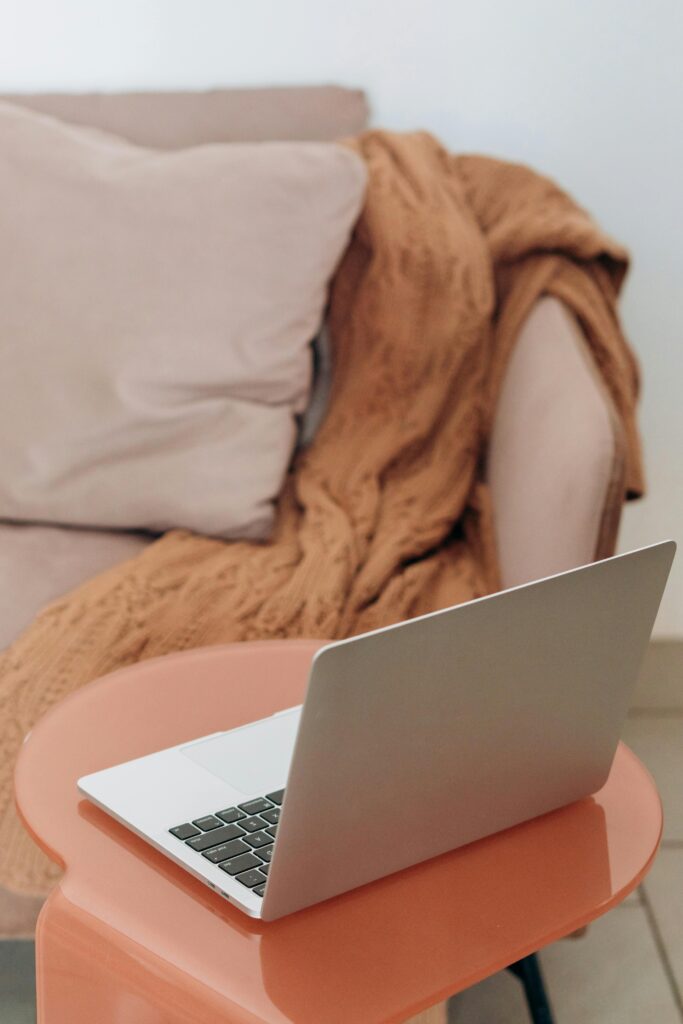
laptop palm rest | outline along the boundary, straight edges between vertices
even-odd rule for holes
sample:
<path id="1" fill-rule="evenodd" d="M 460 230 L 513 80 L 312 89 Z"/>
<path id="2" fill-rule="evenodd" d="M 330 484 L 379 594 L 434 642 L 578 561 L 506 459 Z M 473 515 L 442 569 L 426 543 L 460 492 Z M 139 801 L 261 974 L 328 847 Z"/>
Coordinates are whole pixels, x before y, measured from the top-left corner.
<path id="1" fill-rule="evenodd" d="M 180 752 L 212 774 L 244 794 L 250 795 L 264 792 L 276 785 L 284 785 L 287 778 L 301 713 L 301 706 L 276 714 L 270 717 L 244 726 L 182 747 Z"/>

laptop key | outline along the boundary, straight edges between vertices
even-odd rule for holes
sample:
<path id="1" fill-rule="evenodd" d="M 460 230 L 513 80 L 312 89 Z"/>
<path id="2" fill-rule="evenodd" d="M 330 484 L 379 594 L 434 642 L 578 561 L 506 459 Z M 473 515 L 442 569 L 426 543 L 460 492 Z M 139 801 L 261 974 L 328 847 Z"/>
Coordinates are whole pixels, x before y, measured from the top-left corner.
<path id="1" fill-rule="evenodd" d="M 220 819 L 213 815 L 208 815 L 198 819 L 193 820 L 193 824 L 204 832 L 220 827 L 223 823 Z"/>
<path id="2" fill-rule="evenodd" d="M 245 843 L 248 843 L 252 847 L 256 848 L 268 846 L 272 843 L 272 837 L 268 836 L 264 831 L 259 831 L 245 835 Z"/>
<path id="3" fill-rule="evenodd" d="M 251 854 L 247 853 L 220 863 L 219 867 L 228 874 L 235 875 L 259 866 L 260 862 L 256 857 Z"/>
<path id="4" fill-rule="evenodd" d="M 270 802 L 262 798 L 258 798 L 239 805 L 240 809 L 244 811 L 248 815 L 256 815 L 272 806 Z"/>
<path id="5" fill-rule="evenodd" d="M 267 863 L 266 863 L 259 865 L 259 871 L 266 875 L 267 876 L 269 872 L 269 867 L 271 866 Z"/>
<path id="6" fill-rule="evenodd" d="M 185 823 L 169 829 L 169 832 L 177 838 L 181 840 L 185 840 L 200 834 L 200 830 L 190 823 Z"/>
<path id="7" fill-rule="evenodd" d="M 279 806 L 274 808 L 261 812 L 261 816 L 272 825 L 278 823 L 280 816 L 280 810 Z"/>
<path id="8" fill-rule="evenodd" d="M 224 823 L 233 823 L 245 817 L 246 815 L 236 807 L 231 807 L 215 812 L 215 815 L 221 819 Z"/>
<path id="9" fill-rule="evenodd" d="M 225 825 L 220 828 L 211 830 L 188 840 L 186 845 L 197 851 L 202 851 L 219 845 L 244 835 L 243 831 L 238 825 L 234 824 Z"/>
<path id="10" fill-rule="evenodd" d="M 249 832 L 253 832 L 265 828 L 268 823 L 258 816 L 252 816 L 240 820 L 240 827 Z"/>
<path id="11" fill-rule="evenodd" d="M 280 806 L 284 798 L 285 790 L 284 788 L 277 791 L 270 793 L 266 794 L 266 798 L 276 805 Z"/>
<path id="12" fill-rule="evenodd" d="M 263 877 L 260 871 L 250 870 L 237 875 L 237 880 L 247 887 L 252 888 L 263 883 Z"/>
<path id="13" fill-rule="evenodd" d="M 267 834 L 268 834 L 273 837 L 277 836 L 277 832 L 278 826 L 276 825 L 272 825 L 272 826 L 266 829 Z"/>
<path id="14" fill-rule="evenodd" d="M 261 897 L 263 897 L 265 893 L 265 888 L 266 888 L 265 884 L 252 888 L 252 892 Z"/>
<path id="15" fill-rule="evenodd" d="M 213 863 L 218 863 L 246 852 L 251 852 L 249 847 L 240 839 L 236 839 L 230 842 L 202 853 L 202 856 Z"/>
<path id="16" fill-rule="evenodd" d="M 273 846 L 272 843 L 269 847 L 257 848 L 254 852 L 264 861 L 269 863 L 272 858 Z"/>

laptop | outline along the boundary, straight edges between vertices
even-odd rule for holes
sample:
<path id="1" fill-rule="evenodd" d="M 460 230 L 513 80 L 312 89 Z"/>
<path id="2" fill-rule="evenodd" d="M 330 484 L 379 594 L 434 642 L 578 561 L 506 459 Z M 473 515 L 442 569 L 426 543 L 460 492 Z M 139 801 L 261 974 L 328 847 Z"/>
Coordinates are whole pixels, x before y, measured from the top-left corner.
<path id="1" fill-rule="evenodd" d="M 190 741 L 80 778 L 77 786 L 86 797 L 249 916 L 270 922 L 597 792 L 606 781 L 673 558 L 676 544 L 667 541 L 322 647 L 312 660 L 304 704 L 240 727 Z"/>

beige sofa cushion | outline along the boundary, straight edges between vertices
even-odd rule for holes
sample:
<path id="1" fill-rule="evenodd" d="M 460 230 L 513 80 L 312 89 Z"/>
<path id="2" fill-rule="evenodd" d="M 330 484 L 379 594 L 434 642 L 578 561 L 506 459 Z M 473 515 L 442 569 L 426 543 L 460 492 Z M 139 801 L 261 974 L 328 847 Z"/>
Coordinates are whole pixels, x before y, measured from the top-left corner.
<path id="1" fill-rule="evenodd" d="M 296 438 L 295 414 L 305 408 L 310 380 L 310 341 L 322 320 L 327 284 L 344 248 L 362 201 L 366 173 L 359 158 L 339 145 L 320 143 L 271 143 L 204 146 L 170 153 L 152 151 L 7 104 L 0 106 L 0 338 L 4 371 L 0 379 L 0 516 L 6 519 L 159 531 L 178 526 L 228 538 L 266 538 L 272 525 L 273 508 Z"/>
<path id="2" fill-rule="evenodd" d="M 10 645 L 44 606 L 98 573 L 139 553 L 152 540 L 147 536 L 130 533 L 72 529 L 46 526 L 0 523 L 0 651 Z"/>

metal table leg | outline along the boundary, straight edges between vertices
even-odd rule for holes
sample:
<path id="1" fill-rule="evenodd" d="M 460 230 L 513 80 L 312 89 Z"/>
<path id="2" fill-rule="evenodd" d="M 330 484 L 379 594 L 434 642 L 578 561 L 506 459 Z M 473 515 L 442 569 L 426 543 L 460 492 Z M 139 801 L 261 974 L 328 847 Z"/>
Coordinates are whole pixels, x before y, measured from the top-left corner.
<path id="1" fill-rule="evenodd" d="M 508 968 L 522 983 L 531 1019 L 534 1024 L 554 1024 L 554 1020 L 551 1007 L 546 990 L 538 959 L 536 954 L 532 954 L 512 964 Z"/>

